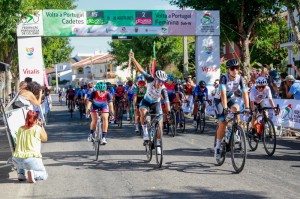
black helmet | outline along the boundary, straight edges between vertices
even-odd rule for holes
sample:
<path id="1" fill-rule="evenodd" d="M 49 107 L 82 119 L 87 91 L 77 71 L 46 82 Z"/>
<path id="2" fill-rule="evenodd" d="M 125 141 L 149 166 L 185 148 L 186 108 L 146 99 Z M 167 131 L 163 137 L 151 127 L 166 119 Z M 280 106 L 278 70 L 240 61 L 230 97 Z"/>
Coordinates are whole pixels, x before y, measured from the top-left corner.
<path id="1" fill-rule="evenodd" d="M 206 82 L 202 80 L 199 82 L 199 86 L 202 87 L 206 87 Z"/>
<path id="2" fill-rule="evenodd" d="M 226 63 L 226 68 L 234 67 L 235 66 L 239 66 L 240 65 L 238 61 L 235 59 L 229 59 Z"/>

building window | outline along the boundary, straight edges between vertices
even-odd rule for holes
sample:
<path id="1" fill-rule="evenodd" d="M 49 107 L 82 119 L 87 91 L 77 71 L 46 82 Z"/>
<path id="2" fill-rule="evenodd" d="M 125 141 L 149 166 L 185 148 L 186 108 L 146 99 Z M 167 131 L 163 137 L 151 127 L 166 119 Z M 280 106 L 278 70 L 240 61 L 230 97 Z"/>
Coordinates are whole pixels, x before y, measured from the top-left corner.
<path id="1" fill-rule="evenodd" d="M 234 42 L 230 42 L 229 45 L 230 43 L 229 49 L 229 53 L 234 53 L 235 52 L 234 47 Z"/>
<path id="2" fill-rule="evenodd" d="M 79 68 L 77 69 L 78 73 L 79 74 L 83 74 L 83 68 Z"/>

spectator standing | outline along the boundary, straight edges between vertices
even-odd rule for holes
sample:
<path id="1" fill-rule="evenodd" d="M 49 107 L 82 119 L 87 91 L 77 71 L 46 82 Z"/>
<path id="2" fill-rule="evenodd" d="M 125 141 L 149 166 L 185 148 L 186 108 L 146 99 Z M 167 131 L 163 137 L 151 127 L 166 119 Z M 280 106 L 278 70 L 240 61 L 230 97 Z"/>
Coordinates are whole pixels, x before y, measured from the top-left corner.
<path id="1" fill-rule="evenodd" d="M 287 99 L 291 99 L 292 97 L 293 95 L 295 100 L 300 100 L 300 83 L 297 79 L 296 81 L 294 77 L 295 76 L 289 75 L 287 77 L 286 75 L 285 81 L 284 79 L 285 83 L 286 93 Z"/>
<path id="2" fill-rule="evenodd" d="M 284 72 L 280 74 L 281 83 L 280 86 L 278 95 L 279 94 L 281 98 L 282 99 L 287 99 L 286 93 L 287 93 L 284 80 L 285 80 L 285 78 L 289 75 L 285 72 Z"/>
<path id="3" fill-rule="evenodd" d="M 25 170 L 27 170 L 27 181 L 30 183 L 35 183 L 36 180 L 46 180 L 48 176 L 42 161 L 41 146 L 41 142 L 47 142 L 47 134 L 43 126 L 42 127 L 42 122 L 38 118 L 38 112 L 29 110 L 26 117 L 25 126 L 20 127 L 16 135 L 16 149 L 13 155 L 13 165 L 17 168 L 18 178 L 19 181 L 26 181 Z"/>

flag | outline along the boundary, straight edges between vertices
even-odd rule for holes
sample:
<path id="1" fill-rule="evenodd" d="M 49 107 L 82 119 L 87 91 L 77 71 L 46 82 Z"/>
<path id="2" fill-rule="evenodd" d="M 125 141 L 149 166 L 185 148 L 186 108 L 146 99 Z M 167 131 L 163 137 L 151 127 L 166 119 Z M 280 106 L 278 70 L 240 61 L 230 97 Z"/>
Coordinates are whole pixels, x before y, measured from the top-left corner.
<path id="1" fill-rule="evenodd" d="M 131 58 L 129 58 L 128 65 L 128 69 L 131 69 Z M 132 51 L 132 49 L 130 49 L 130 54 Z"/>
<path id="2" fill-rule="evenodd" d="M 153 55 L 152 68 L 151 72 L 152 76 L 154 76 L 156 69 L 156 54 L 155 47 L 155 43 L 154 41 L 153 50 Z"/>

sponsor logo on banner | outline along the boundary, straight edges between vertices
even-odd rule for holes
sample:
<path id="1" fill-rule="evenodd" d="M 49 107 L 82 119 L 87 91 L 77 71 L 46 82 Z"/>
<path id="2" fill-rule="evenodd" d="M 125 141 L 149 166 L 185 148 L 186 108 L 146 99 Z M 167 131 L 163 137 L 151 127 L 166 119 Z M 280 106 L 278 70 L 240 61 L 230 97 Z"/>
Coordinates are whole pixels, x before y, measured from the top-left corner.
<path id="1" fill-rule="evenodd" d="M 206 46 L 204 47 L 205 53 L 209 55 L 212 54 L 213 50 L 213 46 L 209 45 L 211 46 Z"/>
<path id="2" fill-rule="evenodd" d="M 214 67 L 212 67 L 202 66 L 202 72 L 206 73 L 213 72 L 217 72 L 218 70 L 218 68 Z"/>
<path id="3" fill-rule="evenodd" d="M 27 18 L 26 18 L 21 21 L 25 24 L 23 25 L 28 24 L 34 24 L 39 22 L 39 16 L 29 15 L 28 14 Z"/>
<path id="4" fill-rule="evenodd" d="M 127 31 L 126 27 L 122 27 L 121 30 L 122 33 L 126 33 Z"/>
<path id="5" fill-rule="evenodd" d="M 167 34 L 168 32 L 168 27 L 162 27 L 161 29 L 164 34 Z"/>
<path id="6" fill-rule="evenodd" d="M 32 48 L 26 48 L 26 54 L 28 57 L 32 57 L 34 53 L 34 47 L 30 47 Z"/>
<path id="7" fill-rule="evenodd" d="M 287 106 L 283 108 L 280 112 L 280 117 L 281 115 L 282 122 L 285 122 L 291 119 L 292 119 L 292 113 L 293 111 L 292 106 L 293 108 L 292 104 L 288 104 Z"/>
<path id="8" fill-rule="evenodd" d="M 152 22 L 153 24 L 152 18 L 136 18 L 136 22 L 135 20 L 136 24 L 137 25 L 152 25 Z"/>
<path id="9" fill-rule="evenodd" d="M 213 16 L 209 13 L 205 13 L 202 18 L 201 21 L 202 24 L 205 25 L 213 24 L 214 22 L 215 21 Z"/>

